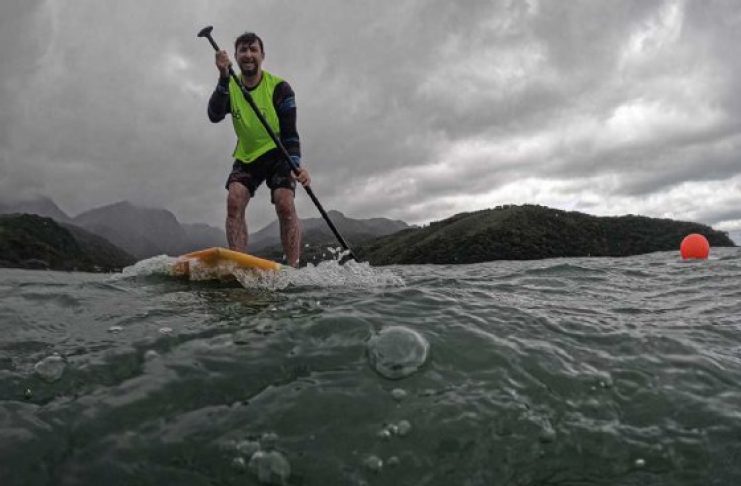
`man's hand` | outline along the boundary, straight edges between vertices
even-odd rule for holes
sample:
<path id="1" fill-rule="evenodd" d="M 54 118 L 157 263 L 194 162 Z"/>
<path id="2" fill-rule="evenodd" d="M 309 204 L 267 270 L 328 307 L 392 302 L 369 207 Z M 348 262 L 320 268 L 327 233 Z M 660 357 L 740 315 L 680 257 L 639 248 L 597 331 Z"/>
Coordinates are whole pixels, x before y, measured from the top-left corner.
<path id="1" fill-rule="evenodd" d="M 231 62 L 229 58 L 228 54 L 225 50 L 221 50 L 215 53 L 215 62 L 216 66 L 219 71 L 222 78 L 226 78 L 230 76 L 229 69 L 230 65 L 231 67 Z"/>
<path id="2" fill-rule="evenodd" d="M 302 167 L 298 167 L 298 173 L 292 172 L 293 178 L 300 183 L 305 187 L 309 187 L 311 180 L 309 173 L 306 168 Z"/>

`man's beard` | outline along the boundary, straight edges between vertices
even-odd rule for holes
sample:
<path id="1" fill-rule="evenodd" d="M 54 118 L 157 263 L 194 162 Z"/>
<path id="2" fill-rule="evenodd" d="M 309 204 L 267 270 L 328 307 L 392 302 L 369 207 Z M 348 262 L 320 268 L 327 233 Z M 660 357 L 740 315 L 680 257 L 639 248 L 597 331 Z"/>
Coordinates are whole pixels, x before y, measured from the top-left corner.
<path id="1" fill-rule="evenodd" d="M 247 67 L 247 68 L 240 66 L 240 68 L 244 76 L 251 77 L 256 75 L 258 71 L 257 66 L 258 65 L 252 64 L 251 67 Z"/>

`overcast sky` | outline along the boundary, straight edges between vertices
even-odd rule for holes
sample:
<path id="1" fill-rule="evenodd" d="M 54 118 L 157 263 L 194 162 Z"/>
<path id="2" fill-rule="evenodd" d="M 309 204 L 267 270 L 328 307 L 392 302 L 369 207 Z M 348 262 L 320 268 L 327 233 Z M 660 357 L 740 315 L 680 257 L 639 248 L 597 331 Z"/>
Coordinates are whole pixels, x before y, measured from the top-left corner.
<path id="1" fill-rule="evenodd" d="M 530 203 L 600 215 L 637 214 L 702 222 L 727 231 L 741 229 L 741 56 L 741 2 L 735 0 L 495 0 L 491 1 L 401 0 L 204 1 L 16 0 L 0 3 L 0 198 L 48 195 L 72 216 L 90 208 L 123 200 L 171 210 L 182 221 L 223 225 L 226 192 L 222 188 L 230 168 L 235 139 L 229 119 L 214 125 L 207 120 L 206 105 L 218 77 L 210 45 L 195 35 L 204 26 L 213 24 L 215 40 L 232 53 L 234 38 L 245 30 L 257 31 L 266 43 L 265 68 L 288 80 L 296 92 L 304 162 L 312 174 L 314 191 L 324 206 L 352 217 L 388 217 L 418 224 L 497 205 Z M 275 219 L 264 185 L 248 208 L 252 230 Z M 308 197 L 299 189 L 297 199 L 301 217 L 319 216 Z"/>

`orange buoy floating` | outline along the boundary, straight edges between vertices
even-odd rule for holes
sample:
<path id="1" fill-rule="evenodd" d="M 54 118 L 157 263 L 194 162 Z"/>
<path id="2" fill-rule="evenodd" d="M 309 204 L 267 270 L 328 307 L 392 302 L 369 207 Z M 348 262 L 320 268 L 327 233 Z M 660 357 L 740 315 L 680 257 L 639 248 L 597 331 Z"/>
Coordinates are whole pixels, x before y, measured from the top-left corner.
<path id="1" fill-rule="evenodd" d="M 688 235 L 682 240 L 680 247 L 680 253 L 683 259 L 707 259 L 710 251 L 710 246 L 708 241 L 705 236 L 695 233 Z"/>

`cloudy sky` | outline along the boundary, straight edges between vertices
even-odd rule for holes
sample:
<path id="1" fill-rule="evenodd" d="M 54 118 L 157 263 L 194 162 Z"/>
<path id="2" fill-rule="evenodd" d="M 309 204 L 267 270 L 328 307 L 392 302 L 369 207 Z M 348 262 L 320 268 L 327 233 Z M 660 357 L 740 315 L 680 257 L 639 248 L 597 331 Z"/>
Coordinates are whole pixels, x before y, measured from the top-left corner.
<path id="1" fill-rule="evenodd" d="M 231 52 L 234 38 L 247 29 L 260 33 L 266 45 L 265 68 L 287 79 L 296 91 L 304 160 L 312 173 L 314 190 L 324 206 L 357 218 L 383 216 L 421 224 L 462 212 L 509 204 L 530 203 L 600 215 L 637 214 L 702 222 L 724 230 L 741 230 L 741 58 L 735 53 L 741 42 L 741 3 L 737 0 L 375 0 L 238 0 L 130 0 L 25 0 L 0 3 L 0 198 L 48 195 L 72 216 L 90 208 L 123 200 L 171 210 L 182 221 L 223 225 L 225 192 L 223 188 L 235 139 L 229 120 L 215 125 L 206 118 L 206 104 L 218 76 L 209 44 L 195 35 L 205 25 L 214 25 L 214 39 Z M 248 209 L 253 230 L 274 219 L 267 191 L 263 186 Z M 297 197 L 301 217 L 319 216 L 307 196 L 300 190 Z"/>

